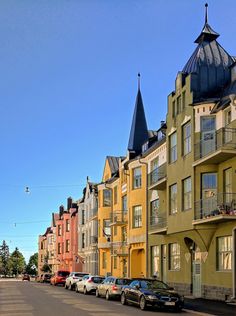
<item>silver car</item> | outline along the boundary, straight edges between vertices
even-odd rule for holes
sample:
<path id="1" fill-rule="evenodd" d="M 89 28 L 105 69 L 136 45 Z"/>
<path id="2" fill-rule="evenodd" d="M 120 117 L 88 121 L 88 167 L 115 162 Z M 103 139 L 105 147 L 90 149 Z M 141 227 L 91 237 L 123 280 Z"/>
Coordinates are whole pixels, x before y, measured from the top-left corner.
<path id="1" fill-rule="evenodd" d="M 71 272 L 69 276 L 66 279 L 65 285 L 65 289 L 67 289 L 74 290 L 75 288 L 76 282 L 82 280 L 82 278 L 86 275 L 88 275 L 88 273 L 82 272 Z"/>
<path id="2" fill-rule="evenodd" d="M 98 285 L 102 283 L 103 282 L 105 278 L 100 276 L 87 275 L 83 277 L 81 281 L 76 282 L 75 288 L 76 292 L 80 292 L 86 294 L 88 294 L 96 291 Z"/>
<path id="3" fill-rule="evenodd" d="M 108 300 L 112 298 L 120 298 L 121 294 L 121 290 L 123 286 L 128 285 L 130 284 L 131 280 L 126 278 L 119 278 L 111 276 L 109 276 L 99 285 L 97 287 L 96 291 L 96 295 L 97 297 L 104 296 Z"/>

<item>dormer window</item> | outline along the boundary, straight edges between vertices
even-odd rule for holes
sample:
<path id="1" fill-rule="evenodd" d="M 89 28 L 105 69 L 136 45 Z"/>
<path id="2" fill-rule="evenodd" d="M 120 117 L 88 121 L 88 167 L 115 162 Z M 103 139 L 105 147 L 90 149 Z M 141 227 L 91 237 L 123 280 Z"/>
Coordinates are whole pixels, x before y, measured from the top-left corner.
<path id="1" fill-rule="evenodd" d="M 143 144 L 142 147 L 142 152 L 145 152 L 148 148 L 148 142 L 147 142 Z"/>

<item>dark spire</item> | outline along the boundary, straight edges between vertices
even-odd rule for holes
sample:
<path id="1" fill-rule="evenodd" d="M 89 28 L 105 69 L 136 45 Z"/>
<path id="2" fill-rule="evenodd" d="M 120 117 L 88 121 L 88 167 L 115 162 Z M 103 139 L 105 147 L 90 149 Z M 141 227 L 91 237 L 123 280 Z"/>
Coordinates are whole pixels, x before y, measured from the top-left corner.
<path id="1" fill-rule="evenodd" d="M 130 132 L 128 147 L 128 151 L 130 151 L 134 152 L 138 155 L 140 153 L 142 149 L 142 145 L 147 141 L 148 141 L 148 131 L 147 126 L 144 109 L 141 92 L 140 89 L 140 74 L 138 74 L 138 92 L 136 98 L 135 107 L 133 117 L 132 124 Z"/>
<path id="2" fill-rule="evenodd" d="M 219 37 L 219 34 L 213 30 L 209 24 L 208 23 L 208 5 L 206 2 L 205 7 L 205 23 L 201 33 L 195 41 L 195 43 L 200 43 L 204 41 L 206 41 L 210 42 L 214 40 Z"/>

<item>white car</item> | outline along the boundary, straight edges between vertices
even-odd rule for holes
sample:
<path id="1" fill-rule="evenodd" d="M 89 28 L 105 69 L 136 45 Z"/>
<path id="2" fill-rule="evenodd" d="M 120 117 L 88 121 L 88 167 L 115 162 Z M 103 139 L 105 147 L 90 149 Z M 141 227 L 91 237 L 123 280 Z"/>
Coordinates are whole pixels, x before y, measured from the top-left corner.
<path id="1" fill-rule="evenodd" d="M 103 282 L 105 278 L 100 276 L 87 275 L 83 277 L 81 281 L 76 282 L 75 288 L 76 292 L 80 292 L 86 294 L 93 293 L 91 292 L 96 292 L 97 286 Z"/>
<path id="2" fill-rule="evenodd" d="M 82 278 L 86 275 L 88 275 L 88 273 L 82 272 L 71 272 L 69 276 L 66 279 L 65 285 L 65 289 L 67 289 L 74 290 L 75 288 L 76 282 L 82 280 Z"/>

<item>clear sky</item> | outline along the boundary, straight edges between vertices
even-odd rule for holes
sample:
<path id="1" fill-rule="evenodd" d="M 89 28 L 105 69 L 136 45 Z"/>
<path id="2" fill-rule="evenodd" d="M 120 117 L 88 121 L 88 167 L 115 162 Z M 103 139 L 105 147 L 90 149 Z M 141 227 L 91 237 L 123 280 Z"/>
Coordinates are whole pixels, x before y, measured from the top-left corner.
<path id="1" fill-rule="evenodd" d="M 126 151 L 137 89 L 137 73 L 141 72 L 141 88 L 149 129 L 159 129 L 161 119 L 165 120 L 168 94 L 173 90 L 177 72 L 182 69 L 195 48 L 194 41 L 199 34 L 204 24 L 204 0 L 41 0 L 0 0 L 0 177 L 0 243 L 4 238 L 9 245 L 11 252 L 17 245 L 27 259 L 31 254 L 37 251 L 37 236 L 44 233 L 51 220 L 51 213 L 56 212 L 61 204 L 66 204 L 67 197 L 80 198 L 88 175 L 92 181 L 101 181 L 102 174 L 106 155 L 125 155 Z M 209 23 L 220 35 L 219 42 L 231 55 L 236 55 L 236 0 L 210 0 L 209 5 Z M 30 195 L 24 192 L 25 185 L 30 187 Z"/>

